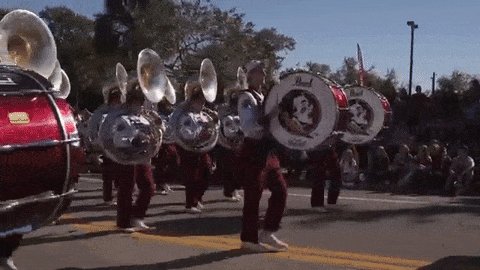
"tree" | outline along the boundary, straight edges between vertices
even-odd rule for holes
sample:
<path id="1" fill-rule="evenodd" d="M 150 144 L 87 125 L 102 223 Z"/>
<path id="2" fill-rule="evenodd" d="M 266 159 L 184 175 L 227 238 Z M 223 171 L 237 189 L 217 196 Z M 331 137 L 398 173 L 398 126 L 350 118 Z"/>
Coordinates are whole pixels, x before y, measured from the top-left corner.
<path id="1" fill-rule="evenodd" d="M 326 77 L 330 77 L 331 75 L 331 70 L 330 66 L 326 64 L 322 64 L 309 61 L 309 62 L 306 63 L 305 66 L 308 71 L 313 73 L 317 73 L 321 75 Z"/>
<path id="2" fill-rule="evenodd" d="M 468 90 L 470 82 L 472 78 L 472 76 L 464 72 L 459 71 L 455 69 L 450 76 L 441 76 L 437 81 L 439 88 L 440 91 L 451 91 L 456 93 L 461 94 L 465 91 Z"/>

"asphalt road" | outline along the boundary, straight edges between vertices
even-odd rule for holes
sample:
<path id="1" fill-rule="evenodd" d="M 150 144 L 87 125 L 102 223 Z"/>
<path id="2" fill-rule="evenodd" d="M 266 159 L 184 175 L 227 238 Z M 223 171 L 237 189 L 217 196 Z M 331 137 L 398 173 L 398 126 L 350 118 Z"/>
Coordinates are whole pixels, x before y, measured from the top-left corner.
<path id="1" fill-rule="evenodd" d="M 184 214 L 184 191 L 178 190 L 166 196 L 156 195 L 153 199 L 145 222 L 155 229 L 142 233 L 125 234 L 115 229 L 115 207 L 101 206 L 101 182 L 94 176 L 85 176 L 80 181 L 75 200 L 69 210 L 61 219 L 58 225 L 45 227 L 27 236 L 14 258 L 19 269 L 28 270 L 59 269 L 119 270 L 130 269 L 146 270 L 161 269 L 328 269 L 336 270 L 343 269 L 401 270 L 408 269 L 480 269 L 480 216 L 480 198 L 474 197 L 402 196 L 364 191 L 342 191 L 338 205 L 327 213 L 317 213 L 309 207 L 309 188 L 290 188 L 286 211 L 278 237 L 291 245 L 287 252 L 260 254 L 250 253 L 241 249 L 239 237 L 242 203 L 234 203 L 224 200 L 220 187 L 213 187 L 205 193 L 206 207 L 201 215 Z M 265 210 L 269 193 L 264 192 L 261 210 Z"/>

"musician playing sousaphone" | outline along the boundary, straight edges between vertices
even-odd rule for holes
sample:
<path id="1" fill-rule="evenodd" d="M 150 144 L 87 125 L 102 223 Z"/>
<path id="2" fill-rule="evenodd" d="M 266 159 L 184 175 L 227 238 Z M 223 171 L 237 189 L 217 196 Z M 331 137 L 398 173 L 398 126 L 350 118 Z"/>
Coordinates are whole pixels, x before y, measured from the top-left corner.
<path id="1" fill-rule="evenodd" d="M 98 134 L 100 143 L 106 156 L 119 165 L 115 166 L 122 169 L 118 190 L 117 226 L 125 232 L 132 232 L 149 228 L 143 221 L 151 198 L 155 190 L 152 173 L 151 160 L 158 152 L 162 139 L 163 127 L 161 118 L 156 113 L 145 108 L 146 99 L 153 104 L 159 102 L 163 97 L 168 87 L 168 79 L 165 74 L 162 61 L 156 52 L 150 49 L 144 49 L 139 54 L 137 64 L 138 79 L 128 80 L 127 71 L 117 72 L 117 78 L 120 87 L 126 89 L 126 102 L 109 113 L 101 125 Z M 132 205 L 133 188 L 136 183 L 139 193 L 134 205 Z"/>
<path id="2" fill-rule="evenodd" d="M 98 140 L 98 129 L 108 113 L 113 111 L 119 107 L 125 100 L 125 94 L 117 83 L 110 83 L 105 86 L 102 91 L 105 103 L 95 110 L 89 121 L 89 139 L 92 143 L 92 151 L 97 151 L 91 154 L 98 156 L 100 146 Z M 94 162 L 98 160 L 101 164 L 103 187 L 103 195 L 104 205 L 116 205 L 112 197 L 113 182 L 117 188 L 119 179 L 122 178 L 122 170 L 119 168 L 120 166 L 105 155 L 100 158 L 94 156 Z"/>
<path id="3" fill-rule="evenodd" d="M 242 197 L 237 191 L 241 188 L 240 177 L 241 173 L 239 164 L 239 160 L 240 149 L 244 139 L 244 135 L 240 125 L 240 119 L 237 106 L 238 102 L 238 96 L 242 90 L 247 89 L 246 80 L 246 75 L 243 68 L 239 67 L 237 73 L 237 81 L 235 86 L 224 90 L 225 103 L 218 105 L 218 112 L 221 123 L 219 138 L 219 143 L 215 150 L 216 165 L 215 176 L 222 181 L 224 187 L 223 194 L 230 202 L 237 202 L 241 201 Z"/>
<path id="4" fill-rule="evenodd" d="M 267 125 L 271 118 L 278 115 L 278 109 L 274 109 L 267 115 L 263 115 L 263 107 L 264 97 L 262 93 L 262 87 L 265 83 L 265 74 L 263 62 L 252 60 L 246 66 L 248 88 L 241 93 L 238 100 L 238 110 L 242 129 L 245 135 L 245 139 L 240 152 L 240 158 L 242 162 L 244 198 L 241 239 L 243 248 L 259 252 L 287 250 L 288 245 L 275 237 L 273 233 L 279 229 L 279 225 L 282 218 L 286 203 L 287 191 L 287 186 L 280 169 L 279 159 L 272 149 L 272 143 L 267 137 Z M 259 235 L 258 231 L 259 205 L 262 194 L 264 188 L 268 188 L 272 192 L 265 218 L 264 230 Z"/>
<path id="5" fill-rule="evenodd" d="M 219 120 L 217 114 L 205 106 L 205 102 L 214 102 L 217 91 L 217 85 L 216 74 L 213 65 L 209 59 L 204 59 L 200 69 L 200 76 L 198 80 L 191 79 L 185 83 L 185 101 L 180 104 L 174 112 L 169 123 L 175 128 L 175 139 L 178 146 L 178 151 L 180 158 L 180 176 L 185 185 L 186 205 L 186 213 L 197 214 L 202 212 L 203 205 L 202 198 L 208 186 L 208 177 L 212 174 L 213 168 L 213 161 L 208 153 L 215 145 L 218 138 Z"/>

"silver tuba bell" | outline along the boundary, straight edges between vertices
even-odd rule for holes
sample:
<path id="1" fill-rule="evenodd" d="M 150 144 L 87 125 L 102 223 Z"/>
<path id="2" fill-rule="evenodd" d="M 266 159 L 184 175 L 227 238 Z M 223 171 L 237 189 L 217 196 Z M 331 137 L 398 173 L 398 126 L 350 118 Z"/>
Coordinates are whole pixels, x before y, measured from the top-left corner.
<path id="1" fill-rule="evenodd" d="M 50 76 L 54 70 L 57 57 L 57 50 L 53 36 L 48 27 L 43 20 L 30 11 L 24 10 L 15 10 L 4 16 L 0 23 L 0 63 L 3 65 L 16 65 L 28 70 L 32 70 L 46 78 Z"/>
<path id="2" fill-rule="evenodd" d="M 151 158 L 157 154 L 162 141 L 163 128 L 161 119 L 156 112 L 143 108 L 137 108 L 129 107 L 124 104 L 123 105 L 109 113 L 100 127 L 99 134 L 99 140 L 104 152 L 106 156 L 118 163 L 128 165 L 149 163 Z M 140 89 L 131 89 L 130 91 L 141 91 L 148 101 L 155 103 L 159 102 L 164 96 L 169 87 L 168 80 L 164 71 L 163 62 L 156 52 L 150 49 L 144 49 L 139 54 L 137 63 L 138 81 Z M 122 68 L 117 65 L 117 78 L 120 89 L 127 89 L 125 81 L 128 81 L 128 77 Z M 134 86 L 136 82 L 129 86 Z"/>
<path id="3" fill-rule="evenodd" d="M 57 51 L 53 35 L 43 20 L 30 11 L 24 10 L 16 10 L 7 14 L 0 22 L 0 64 L 5 65 L 15 65 L 25 69 L 34 71 L 49 80 L 52 85 L 53 95 L 58 98 L 64 99 L 68 97 L 71 88 L 70 81 L 65 71 L 61 68 L 57 58 Z"/>
<path id="4" fill-rule="evenodd" d="M 211 150 L 217 143 L 219 134 L 219 123 L 217 113 L 204 107 L 199 113 L 192 111 L 187 100 L 178 107 L 174 112 L 171 118 L 171 125 L 174 129 L 175 142 L 184 149 L 193 152 L 206 152 Z M 217 79 L 214 67 L 210 59 L 204 59 L 201 65 L 199 78 L 198 82 L 187 82 L 185 88 L 186 92 L 200 87 L 206 101 L 211 102 L 215 100 L 217 93 Z"/>
<path id="5" fill-rule="evenodd" d="M 237 81 L 234 87 L 230 88 L 225 94 L 225 98 L 226 102 L 220 105 L 218 111 L 221 124 L 220 129 L 219 139 L 219 143 L 224 147 L 228 149 L 234 150 L 238 150 L 241 146 L 244 140 L 244 134 L 242 130 L 241 131 L 240 119 L 237 108 L 238 92 L 248 88 L 246 80 L 246 75 L 243 68 L 239 67 L 237 71 Z"/>

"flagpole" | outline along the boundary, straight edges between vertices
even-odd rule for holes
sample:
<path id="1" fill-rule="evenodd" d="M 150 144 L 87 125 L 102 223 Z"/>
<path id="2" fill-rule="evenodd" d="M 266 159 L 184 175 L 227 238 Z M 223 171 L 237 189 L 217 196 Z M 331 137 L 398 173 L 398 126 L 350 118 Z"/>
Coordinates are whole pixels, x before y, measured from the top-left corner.
<path id="1" fill-rule="evenodd" d="M 364 73 L 363 58 L 361 50 L 359 45 L 357 42 L 357 58 L 359 66 L 359 82 L 360 86 L 364 86 Z"/>

